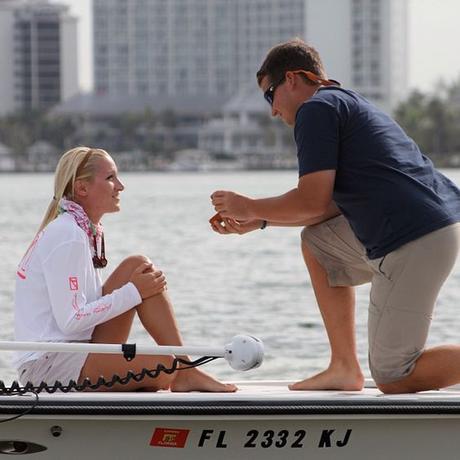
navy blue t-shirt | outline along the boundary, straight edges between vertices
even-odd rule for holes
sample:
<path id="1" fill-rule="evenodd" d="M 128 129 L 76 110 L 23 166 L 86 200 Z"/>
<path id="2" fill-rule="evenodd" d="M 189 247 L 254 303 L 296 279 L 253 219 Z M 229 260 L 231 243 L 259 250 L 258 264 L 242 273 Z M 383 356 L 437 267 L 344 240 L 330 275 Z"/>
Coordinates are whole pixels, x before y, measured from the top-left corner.
<path id="1" fill-rule="evenodd" d="M 322 170 L 336 170 L 333 199 L 349 222 L 355 234 L 366 249 L 368 257 L 372 259 L 378 258 L 419 237 L 448 225 L 460 221 L 460 191 L 455 184 L 435 169 L 431 161 L 422 154 L 413 140 L 407 136 L 396 122 L 357 93 L 337 87 L 323 87 L 300 107 L 297 113 L 294 133 L 298 151 L 299 176 Z"/>

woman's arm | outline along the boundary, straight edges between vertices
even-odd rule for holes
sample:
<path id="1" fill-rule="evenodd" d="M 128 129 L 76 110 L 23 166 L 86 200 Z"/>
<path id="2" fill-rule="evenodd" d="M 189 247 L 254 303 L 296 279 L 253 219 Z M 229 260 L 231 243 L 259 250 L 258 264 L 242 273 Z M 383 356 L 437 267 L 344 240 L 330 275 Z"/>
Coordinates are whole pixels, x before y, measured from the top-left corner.
<path id="1" fill-rule="evenodd" d="M 143 300 L 133 283 L 128 283 L 110 294 L 103 296 L 92 302 L 88 302 L 87 295 L 91 284 L 95 285 L 95 275 L 86 245 L 79 241 L 70 241 L 56 247 L 43 263 L 43 270 L 51 304 L 52 311 L 58 327 L 66 334 L 74 334 L 94 327 L 132 308 Z"/>

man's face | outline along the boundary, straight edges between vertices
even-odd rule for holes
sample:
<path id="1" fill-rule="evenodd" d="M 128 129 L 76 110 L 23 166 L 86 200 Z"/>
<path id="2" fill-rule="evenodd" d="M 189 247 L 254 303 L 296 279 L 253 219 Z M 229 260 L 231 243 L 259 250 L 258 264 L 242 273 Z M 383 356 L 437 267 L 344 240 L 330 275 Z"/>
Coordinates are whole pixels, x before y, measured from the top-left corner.
<path id="1" fill-rule="evenodd" d="M 271 81 L 270 77 L 265 76 L 260 83 L 260 87 L 266 98 L 269 104 L 271 100 L 271 110 L 274 117 L 279 116 L 288 126 L 294 126 L 295 122 L 295 117 L 297 109 L 293 107 L 293 103 L 289 88 L 289 83 L 286 77 L 280 81 L 276 82 Z"/>

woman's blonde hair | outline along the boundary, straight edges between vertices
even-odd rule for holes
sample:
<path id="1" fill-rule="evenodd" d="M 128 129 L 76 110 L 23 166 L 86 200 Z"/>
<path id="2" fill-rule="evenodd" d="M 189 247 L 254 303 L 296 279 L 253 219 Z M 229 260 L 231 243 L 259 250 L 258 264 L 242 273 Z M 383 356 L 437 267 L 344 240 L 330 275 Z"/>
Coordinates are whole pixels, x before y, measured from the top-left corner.
<path id="1" fill-rule="evenodd" d="M 54 190 L 54 196 L 48 207 L 42 222 L 39 228 L 39 232 L 57 217 L 59 202 L 63 197 L 70 200 L 74 200 L 74 185 L 77 180 L 91 180 L 95 175 L 97 161 L 102 158 L 110 158 L 110 156 L 105 150 L 80 146 L 65 152 L 58 162 L 55 173 Z"/>

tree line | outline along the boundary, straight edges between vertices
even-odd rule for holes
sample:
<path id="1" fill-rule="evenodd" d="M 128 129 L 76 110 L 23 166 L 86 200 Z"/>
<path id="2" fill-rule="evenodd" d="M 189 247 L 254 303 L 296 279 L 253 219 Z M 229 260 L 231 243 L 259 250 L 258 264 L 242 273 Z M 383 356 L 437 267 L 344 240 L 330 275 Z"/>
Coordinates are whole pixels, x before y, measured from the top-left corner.
<path id="1" fill-rule="evenodd" d="M 439 82 L 436 92 L 427 94 L 419 91 L 413 91 L 406 100 L 397 107 L 394 113 L 395 118 L 407 133 L 411 137 L 416 141 L 422 152 L 430 156 L 456 154 L 460 154 L 460 78 L 455 82 L 449 85 Z"/>
<path id="2" fill-rule="evenodd" d="M 12 114 L 0 118 L 0 141 L 12 150 L 15 155 L 24 155 L 28 147 L 38 140 L 46 141 L 61 151 L 78 144 L 99 145 L 111 149 L 127 150 L 136 149 L 153 154 L 163 155 L 168 151 L 168 144 L 172 150 L 175 146 L 173 129 L 184 121 L 171 110 L 156 114 L 147 109 L 145 112 L 136 114 L 128 113 L 107 117 L 101 126 L 100 120 L 87 120 L 84 116 L 66 115 L 53 116 L 52 114 L 36 111 Z M 440 83 L 435 93 L 425 93 L 415 90 L 395 110 L 393 115 L 402 128 L 415 140 L 423 152 L 429 156 L 460 154 L 460 78 L 456 82 L 449 84 Z M 159 123 L 172 135 L 169 144 L 165 140 L 160 143 L 152 131 Z M 269 122 L 259 125 L 268 129 Z M 87 129 L 92 127 L 97 129 Z"/>

